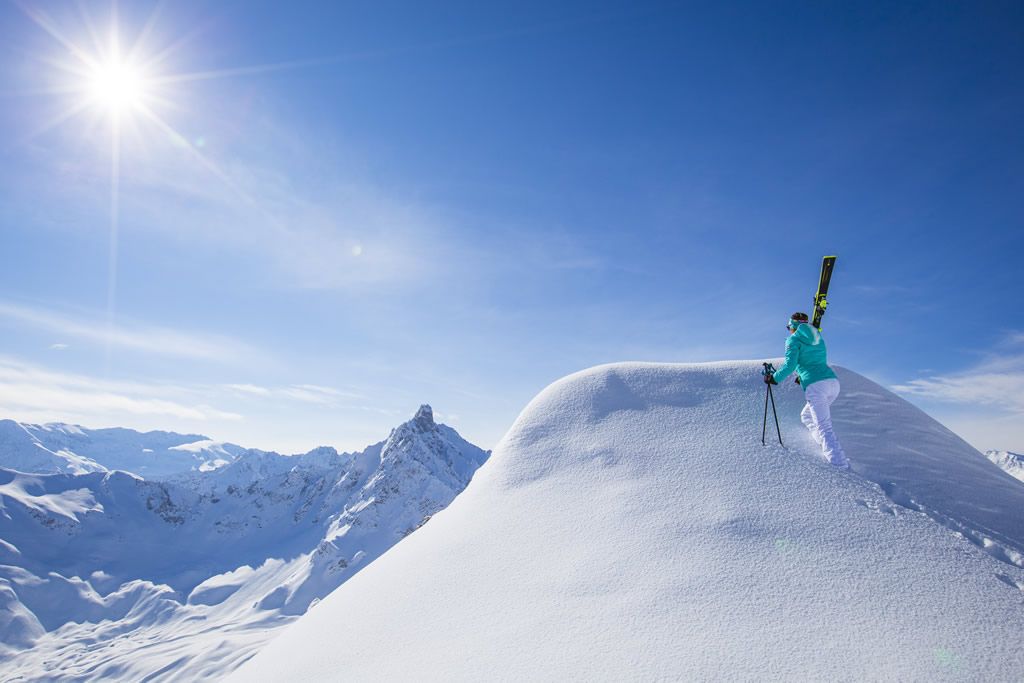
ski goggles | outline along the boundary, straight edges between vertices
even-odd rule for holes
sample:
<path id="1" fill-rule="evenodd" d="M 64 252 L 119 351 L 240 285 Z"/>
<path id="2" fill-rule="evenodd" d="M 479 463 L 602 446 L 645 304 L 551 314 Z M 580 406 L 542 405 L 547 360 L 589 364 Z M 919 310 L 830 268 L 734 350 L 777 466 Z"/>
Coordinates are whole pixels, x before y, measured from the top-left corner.
<path id="1" fill-rule="evenodd" d="M 794 330 L 798 328 L 800 324 L 807 323 L 807 320 L 801 320 L 789 319 L 786 325 L 787 329 Z"/>

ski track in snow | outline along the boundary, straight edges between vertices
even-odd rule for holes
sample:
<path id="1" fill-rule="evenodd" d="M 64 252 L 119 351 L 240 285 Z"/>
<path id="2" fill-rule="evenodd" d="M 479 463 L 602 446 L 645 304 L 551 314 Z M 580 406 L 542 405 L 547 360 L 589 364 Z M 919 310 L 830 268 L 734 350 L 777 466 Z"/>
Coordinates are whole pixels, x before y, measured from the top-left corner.
<path id="1" fill-rule="evenodd" d="M 813 463 L 811 476 L 820 476 L 824 471 L 827 476 L 842 477 L 851 490 L 859 487 L 863 488 L 864 497 L 855 499 L 856 504 L 870 511 L 893 517 L 909 513 L 919 514 L 949 531 L 955 536 L 972 544 L 995 559 L 1017 568 L 1024 568 L 1024 556 L 1017 550 L 994 540 L 978 529 L 972 528 L 950 516 L 941 513 L 917 502 L 909 495 L 892 482 L 876 481 L 866 477 L 870 472 L 856 474 L 858 468 L 854 468 L 854 474 L 839 472 L 823 461 L 819 463 Z M 806 458 L 806 452 L 782 447 L 786 454 Z M 779 450 L 780 446 L 769 444 L 771 450 Z M 812 450 L 811 461 L 816 453 Z M 1004 574 L 997 577 L 1003 580 Z"/>
<path id="2" fill-rule="evenodd" d="M 233 681 L 422 680 L 1019 680 L 1024 667 L 1024 603 L 1021 552 L 1024 542 L 1024 488 L 974 449 L 909 403 L 855 373 L 839 369 L 843 392 L 833 408 L 834 425 L 853 464 L 849 472 L 829 467 L 799 420 L 803 392 L 787 383 L 776 396 L 786 448 L 759 443 L 764 391 L 755 362 L 683 365 L 627 363 L 593 368 L 553 383 L 528 406 L 466 491 L 428 526 L 322 601 L 229 678 Z"/>
<path id="3" fill-rule="evenodd" d="M 996 539 L 1008 537 L 997 529 L 990 532 L 984 525 L 973 526 L 957 518 L 956 513 L 948 514 L 918 502 L 911 493 L 886 477 L 892 466 L 879 466 L 880 457 L 871 458 L 868 464 L 859 460 L 848 473 L 836 470 L 817 457 L 818 447 L 798 422 L 786 436 L 799 440 L 803 446 L 799 449 L 783 447 L 768 441 L 767 448 L 807 459 L 814 463 L 815 468 L 846 479 L 851 487 L 862 486 L 875 495 L 857 499 L 857 504 L 869 510 L 894 517 L 909 512 L 921 514 L 996 559 L 1017 568 L 1024 568 L 1023 538 L 1016 537 L 1008 543 Z M 894 395 L 882 396 L 858 389 L 846 390 L 847 385 L 859 386 L 866 379 L 838 367 L 844 389 L 833 410 L 834 423 L 842 441 L 851 443 L 875 437 L 870 425 L 877 425 L 882 414 L 888 421 L 904 421 L 912 426 L 913 433 L 903 436 L 915 442 L 923 434 L 927 435 L 926 442 L 949 440 L 961 441 L 966 448 L 958 448 L 958 457 L 977 465 L 976 451 L 938 422 L 932 421 L 922 424 L 919 419 L 906 419 L 916 413 L 925 414 Z M 904 453 L 921 458 L 929 457 L 928 449 L 895 442 L 891 447 L 894 454 Z M 869 399 L 878 413 L 873 416 L 854 405 Z M 965 508 L 954 504 L 951 509 L 961 511 Z M 974 491 L 983 494 L 983 487 L 973 487 Z M 878 501 L 878 494 L 884 496 L 885 502 Z M 1006 582 L 1003 574 L 997 577 Z M 983 496 L 974 503 L 982 503 Z M 885 404 L 878 405 L 880 397 Z"/>

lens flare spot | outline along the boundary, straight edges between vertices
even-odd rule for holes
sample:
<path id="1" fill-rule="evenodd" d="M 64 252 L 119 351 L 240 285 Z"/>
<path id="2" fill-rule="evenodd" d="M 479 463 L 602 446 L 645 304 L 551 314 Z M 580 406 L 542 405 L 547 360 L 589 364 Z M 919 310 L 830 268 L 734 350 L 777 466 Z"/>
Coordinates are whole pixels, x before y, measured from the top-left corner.
<path id="1" fill-rule="evenodd" d="M 961 661 L 961 657 L 948 648 L 940 647 L 934 650 L 935 661 L 940 667 L 948 669 L 956 669 L 960 667 Z"/>

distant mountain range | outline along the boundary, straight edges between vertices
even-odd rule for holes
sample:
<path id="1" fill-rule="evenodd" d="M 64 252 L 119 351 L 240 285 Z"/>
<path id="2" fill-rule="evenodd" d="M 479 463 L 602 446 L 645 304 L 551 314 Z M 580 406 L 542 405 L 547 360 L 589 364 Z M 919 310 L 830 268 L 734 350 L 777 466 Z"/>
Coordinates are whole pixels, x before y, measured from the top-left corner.
<path id="1" fill-rule="evenodd" d="M 1024 481 L 1024 455 L 1006 451 L 990 450 L 985 453 L 986 457 L 995 464 L 1019 480 Z"/>
<path id="2" fill-rule="evenodd" d="M 133 473 L 148 479 L 161 478 L 187 472 L 211 470 L 232 462 L 249 450 L 233 444 L 218 442 L 201 435 L 187 435 L 160 431 L 142 432 L 121 428 L 91 429 L 62 423 L 36 424 L 21 423 L 10 420 L 0 420 L 0 466 L 24 472 L 49 474 L 54 473 L 78 474 L 119 470 Z"/>
<path id="3" fill-rule="evenodd" d="M 358 453 L 340 453 L 326 446 L 295 457 L 214 442 L 202 436 L 114 429 L 91 430 L 63 424 L 25 425 L 9 421 L 0 422 L 0 468 L 0 496 L 0 665 L 15 679 L 91 680 L 105 678 L 128 680 L 192 679 L 224 674 L 252 655 L 268 638 L 450 503 L 489 455 L 446 426 L 435 423 L 430 406 L 422 406 L 413 419 L 395 428 L 387 439 Z"/>

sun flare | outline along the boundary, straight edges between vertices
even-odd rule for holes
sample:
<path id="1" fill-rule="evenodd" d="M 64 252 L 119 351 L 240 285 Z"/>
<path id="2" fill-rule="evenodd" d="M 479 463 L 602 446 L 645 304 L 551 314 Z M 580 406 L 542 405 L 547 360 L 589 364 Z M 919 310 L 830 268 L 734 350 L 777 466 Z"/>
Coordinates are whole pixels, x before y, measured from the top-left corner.
<path id="1" fill-rule="evenodd" d="M 71 3 L 77 7 L 78 21 L 69 14 L 51 14 L 50 3 L 15 0 L 14 4 L 55 43 L 55 53 L 38 55 L 38 62 L 51 68 L 39 71 L 40 80 L 48 82 L 39 91 L 58 99 L 54 112 L 36 125 L 25 140 L 36 138 L 75 119 L 84 119 L 83 131 L 94 149 L 109 158 L 109 233 L 107 297 L 107 322 L 113 324 L 116 308 L 123 158 L 138 163 L 152 163 L 156 154 L 185 154 L 250 205 L 260 207 L 259 202 L 248 194 L 203 151 L 205 136 L 188 137 L 164 117 L 167 111 L 179 114 L 191 112 L 181 88 L 184 84 L 316 65 L 324 60 L 306 60 L 188 72 L 171 68 L 177 59 L 185 60 L 191 36 L 161 37 L 157 20 L 162 2 L 157 2 L 142 29 L 125 31 L 118 20 L 116 0 L 112 4 L 108 31 L 97 28 L 83 2 Z M 107 343 L 107 361 L 109 365 L 111 348 Z"/>
<path id="2" fill-rule="evenodd" d="M 120 113 L 143 104 L 145 93 L 145 79 L 140 70 L 129 64 L 114 61 L 94 68 L 89 76 L 87 91 L 89 97 L 93 103 L 114 113 Z"/>

